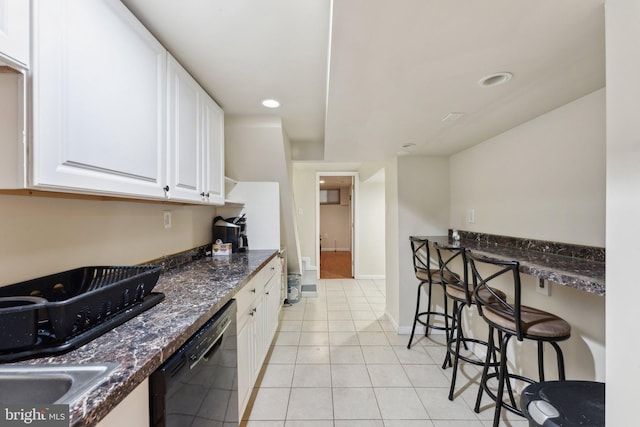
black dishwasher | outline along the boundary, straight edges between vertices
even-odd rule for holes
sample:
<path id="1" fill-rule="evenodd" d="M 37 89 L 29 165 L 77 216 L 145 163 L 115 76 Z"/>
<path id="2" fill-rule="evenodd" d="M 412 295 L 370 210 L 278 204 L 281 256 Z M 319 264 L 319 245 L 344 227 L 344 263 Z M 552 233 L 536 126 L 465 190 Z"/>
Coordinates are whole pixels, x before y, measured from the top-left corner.
<path id="1" fill-rule="evenodd" d="M 205 427 L 238 425 L 237 361 L 236 308 L 235 300 L 231 300 L 220 310 L 156 371 L 150 377 L 150 426 L 155 427 Z"/>

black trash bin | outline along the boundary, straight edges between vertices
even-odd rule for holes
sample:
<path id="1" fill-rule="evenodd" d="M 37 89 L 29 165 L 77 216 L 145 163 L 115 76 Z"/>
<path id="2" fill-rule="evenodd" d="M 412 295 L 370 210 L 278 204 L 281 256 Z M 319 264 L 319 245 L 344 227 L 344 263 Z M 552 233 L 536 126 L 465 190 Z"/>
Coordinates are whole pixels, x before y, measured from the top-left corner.
<path id="1" fill-rule="evenodd" d="M 600 382 L 584 381 L 548 381 L 529 385 L 523 391 L 521 398 L 521 406 L 525 416 L 529 421 L 530 427 L 572 427 L 576 426 L 605 427 L 605 384 Z"/>

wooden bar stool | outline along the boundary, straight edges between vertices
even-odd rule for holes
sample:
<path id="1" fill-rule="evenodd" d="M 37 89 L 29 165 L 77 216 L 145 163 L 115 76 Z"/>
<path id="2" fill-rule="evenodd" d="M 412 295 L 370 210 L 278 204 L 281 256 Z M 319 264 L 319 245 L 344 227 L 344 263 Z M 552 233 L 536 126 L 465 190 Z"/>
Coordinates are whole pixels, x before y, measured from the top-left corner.
<path id="1" fill-rule="evenodd" d="M 453 317 L 448 314 L 448 303 L 446 294 L 444 291 L 444 285 L 440 275 L 440 269 L 435 269 L 431 268 L 430 246 L 428 239 L 412 236 L 410 238 L 415 276 L 419 281 L 417 292 L 417 299 L 413 325 L 407 348 L 410 348 L 415 334 L 415 330 L 418 323 L 425 326 L 425 336 L 428 336 L 430 329 L 444 330 L 448 337 L 450 329 L 449 322 Z M 443 300 L 444 312 L 434 311 L 432 308 L 432 289 L 433 285 L 440 286 L 443 290 Z M 426 286 L 428 301 L 427 311 L 420 312 L 420 304 L 422 288 Z M 444 326 L 431 324 L 432 316 L 444 317 Z M 426 320 L 421 319 L 426 315 Z"/>
<path id="2" fill-rule="evenodd" d="M 453 401 L 459 360 L 479 366 L 484 366 L 486 361 L 461 354 L 461 344 L 467 351 L 470 343 L 488 348 L 488 342 L 478 339 L 464 336 L 462 323 L 463 319 L 463 312 L 465 308 L 471 308 L 476 305 L 473 282 L 469 281 L 467 256 L 464 248 L 454 245 L 445 245 L 434 243 L 437 254 L 442 280 L 445 286 L 446 294 L 453 302 L 453 322 L 447 342 L 447 354 L 443 363 L 443 368 L 451 365 L 451 357 L 453 357 L 453 370 L 448 398 Z M 455 273 L 453 269 L 457 261 L 461 262 L 462 275 Z M 494 350 L 493 361 L 489 365 L 497 372 L 498 363 Z M 501 298 L 505 299 L 505 294 L 500 291 L 496 291 Z M 490 301 L 492 295 L 484 295 Z"/>
<path id="3" fill-rule="evenodd" d="M 478 414 L 483 392 L 487 393 L 496 403 L 493 426 L 498 427 L 502 407 L 523 417 L 523 411 L 517 407 L 510 380 L 519 380 L 534 385 L 536 381 L 507 371 L 507 346 L 510 338 L 515 336 L 518 341 L 532 340 L 537 343 L 539 382 L 544 381 L 543 345 L 548 342 L 556 351 L 559 380 L 565 380 L 564 359 L 558 342 L 566 340 L 570 337 L 571 327 L 567 322 L 556 315 L 521 304 L 521 286 L 519 268 L 519 263 L 515 261 L 499 261 L 489 259 L 466 252 L 473 276 L 476 303 L 481 316 L 489 326 L 489 346 L 474 410 Z M 498 372 L 489 374 L 490 359 L 494 349 L 493 331 L 498 331 L 500 342 L 498 353 L 500 358 Z M 505 279 L 511 288 L 514 302 L 508 302 L 494 287 L 499 278 Z M 498 377 L 497 395 L 489 389 L 488 380 Z M 509 404 L 503 401 L 505 384 L 509 397 Z M 479 269 L 486 271 L 491 267 L 492 273 L 482 274 Z"/>

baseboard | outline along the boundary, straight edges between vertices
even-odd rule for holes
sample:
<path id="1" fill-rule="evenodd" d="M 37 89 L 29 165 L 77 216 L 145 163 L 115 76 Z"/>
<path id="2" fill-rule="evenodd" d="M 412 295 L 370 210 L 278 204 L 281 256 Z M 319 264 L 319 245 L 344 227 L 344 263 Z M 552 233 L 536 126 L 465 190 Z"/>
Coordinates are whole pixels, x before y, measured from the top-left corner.
<path id="1" fill-rule="evenodd" d="M 367 280 L 385 280 L 385 275 L 367 275 L 357 274 L 354 278 L 354 279 Z"/>
<path id="2" fill-rule="evenodd" d="M 398 330 L 398 334 L 403 335 L 410 335 L 412 330 L 412 326 L 403 326 L 401 327 L 397 327 L 396 329 Z M 416 326 L 415 335 L 424 335 L 425 333 L 425 327 L 421 325 L 420 326 Z M 440 335 L 444 335 L 445 331 L 443 330 L 431 329 L 429 334 Z"/>

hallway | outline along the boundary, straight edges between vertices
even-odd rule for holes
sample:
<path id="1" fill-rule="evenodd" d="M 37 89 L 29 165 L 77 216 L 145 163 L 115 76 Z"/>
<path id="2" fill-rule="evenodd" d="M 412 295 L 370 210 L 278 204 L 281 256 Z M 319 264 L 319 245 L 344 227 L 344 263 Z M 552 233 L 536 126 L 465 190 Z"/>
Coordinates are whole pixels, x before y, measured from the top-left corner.
<path id="1" fill-rule="evenodd" d="M 320 279 L 348 279 L 352 278 L 352 256 L 350 251 L 322 251 L 320 254 Z"/>
<path id="2" fill-rule="evenodd" d="M 397 335 L 394 327 L 385 315 L 384 280 L 319 280 L 318 297 L 301 299 L 299 303 L 282 309 L 280 325 L 246 413 L 249 418 L 240 424 L 249 427 L 481 427 L 491 425 L 494 405 L 483 401 L 482 412 L 477 415 L 472 409 L 475 399 L 476 383 L 465 384 L 470 375 L 477 379 L 479 371 L 473 367 L 462 365 L 458 381 L 460 391 L 453 403 L 447 399 L 450 369 L 442 370 L 440 366 L 444 356 L 443 335 L 415 339 L 411 350 L 406 349 L 408 335 Z M 529 422 L 504 410 L 502 427 L 527 427 Z"/>

